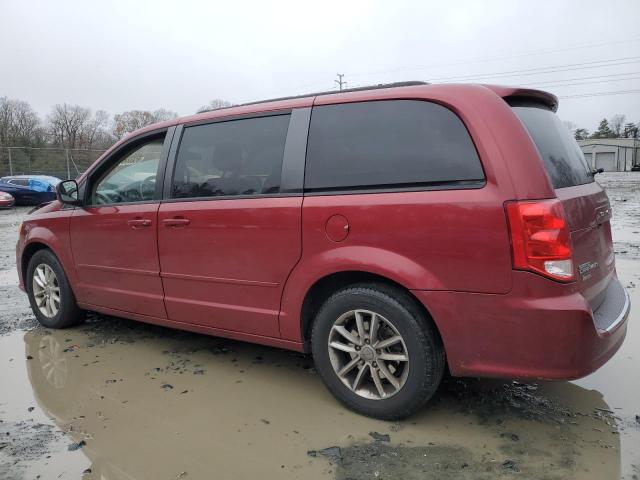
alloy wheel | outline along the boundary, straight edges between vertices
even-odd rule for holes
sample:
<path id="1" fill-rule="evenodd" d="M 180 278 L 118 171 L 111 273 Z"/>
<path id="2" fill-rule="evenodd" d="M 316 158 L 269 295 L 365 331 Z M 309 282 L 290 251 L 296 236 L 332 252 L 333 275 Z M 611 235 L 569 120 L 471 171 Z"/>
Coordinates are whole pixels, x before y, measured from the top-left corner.
<path id="1" fill-rule="evenodd" d="M 42 263 L 36 267 L 33 274 L 32 285 L 33 293 L 36 304 L 40 312 L 47 318 L 54 318 L 60 309 L 60 289 L 57 276 L 51 267 L 47 263 Z"/>
<path id="2" fill-rule="evenodd" d="M 409 357 L 405 341 L 390 320 L 375 312 L 358 308 L 342 314 L 334 323 L 329 334 L 328 345 L 330 361 L 337 376 L 351 391 L 364 398 L 378 400 L 389 398 L 399 392 L 406 382 L 409 371 Z"/>

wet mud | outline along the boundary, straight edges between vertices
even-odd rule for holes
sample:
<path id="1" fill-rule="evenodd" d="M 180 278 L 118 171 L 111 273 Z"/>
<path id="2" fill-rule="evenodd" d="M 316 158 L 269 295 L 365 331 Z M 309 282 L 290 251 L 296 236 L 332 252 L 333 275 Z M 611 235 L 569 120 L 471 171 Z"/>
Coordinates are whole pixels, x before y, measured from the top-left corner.
<path id="1" fill-rule="evenodd" d="M 58 332 L 37 326 L 24 295 L 16 286 L 14 247 L 17 226 L 25 210 L 0 211 L 0 478 L 135 479 L 242 479 L 246 478 L 353 479 L 567 479 L 639 479 L 640 473 L 640 402 L 640 310 L 634 307 L 625 345 L 611 361 L 594 374 L 574 382 L 526 383 L 480 379 L 447 379 L 433 401 L 418 414 L 402 422 L 384 422 L 363 417 L 346 410 L 333 399 L 315 373 L 311 358 L 297 353 L 163 328 L 99 315 L 91 315 L 83 326 Z M 640 305 L 640 253 L 624 245 L 640 245 L 640 205 L 640 175 L 606 174 L 600 180 L 608 189 L 614 211 L 614 236 L 619 274 L 635 305 Z"/>

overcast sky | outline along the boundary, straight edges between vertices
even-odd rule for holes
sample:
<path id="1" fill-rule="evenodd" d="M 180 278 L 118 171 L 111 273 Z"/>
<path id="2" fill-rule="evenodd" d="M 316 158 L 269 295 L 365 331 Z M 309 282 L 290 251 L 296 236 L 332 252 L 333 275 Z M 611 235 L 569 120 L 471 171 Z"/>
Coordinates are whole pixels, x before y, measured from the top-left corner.
<path id="1" fill-rule="evenodd" d="M 60 1 L 0 0 L 0 95 L 25 100 L 44 116 L 54 104 L 66 102 L 117 113 L 125 110 L 167 108 L 182 115 L 191 113 L 214 97 L 222 98 L 235 103 L 334 88 L 335 73 L 344 73 L 349 87 L 398 80 L 461 81 L 526 85 L 548 90 L 560 96 L 636 90 L 636 93 L 561 99 L 559 115 L 593 131 L 600 119 L 617 113 L 626 114 L 628 121 L 640 122 L 640 0 L 506 1 L 390 1 L 370 2 L 349 0 L 313 2 L 301 0 L 287 2 L 201 1 Z"/>

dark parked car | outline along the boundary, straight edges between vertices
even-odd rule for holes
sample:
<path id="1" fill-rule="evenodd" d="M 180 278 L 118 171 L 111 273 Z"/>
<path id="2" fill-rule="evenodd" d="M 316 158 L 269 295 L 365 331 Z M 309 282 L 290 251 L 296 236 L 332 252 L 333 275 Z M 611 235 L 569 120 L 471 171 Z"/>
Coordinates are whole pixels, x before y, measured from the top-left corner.
<path id="1" fill-rule="evenodd" d="M 16 205 L 37 205 L 55 200 L 56 196 L 55 189 L 57 185 L 61 180 L 55 177 L 42 175 L 18 175 L 14 176 L 8 176 L 0 178 L 0 192 L 5 192 L 10 194 L 14 197 Z"/>
<path id="2" fill-rule="evenodd" d="M 434 394 L 447 367 L 452 375 L 570 380 L 599 369 L 618 349 L 625 338 L 630 301 L 616 274 L 607 195 L 595 179 L 575 141 L 556 115 L 557 97 L 543 91 L 496 86 L 408 84 L 283 99 L 223 109 L 145 127 L 113 146 L 78 180 L 59 184 L 59 200 L 35 211 L 23 221 L 17 248 L 18 273 L 37 319 L 46 327 L 63 328 L 81 321 L 85 310 L 312 353 L 318 372 L 332 393 L 349 408 L 379 418 L 400 418 L 415 412 Z"/>
<path id="3" fill-rule="evenodd" d="M 2 191 L 0 191 L 0 208 L 8 208 L 14 206 L 15 201 L 14 197 L 10 194 Z"/>

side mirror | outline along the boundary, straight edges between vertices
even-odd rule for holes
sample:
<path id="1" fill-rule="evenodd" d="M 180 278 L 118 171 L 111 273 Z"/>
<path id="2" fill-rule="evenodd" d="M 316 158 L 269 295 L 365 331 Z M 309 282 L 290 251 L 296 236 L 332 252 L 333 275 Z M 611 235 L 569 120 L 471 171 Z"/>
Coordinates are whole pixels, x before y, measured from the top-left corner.
<path id="1" fill-rule="evenodd" d="M 78 193 L 79 191 L 77 182 L 74 180 L 67 180 L 59 183 L 56 187 L 57 198 L 60 202 L 64 204 L 78 206 L 82 204 L 82 200 L 78 198 Z"/>

